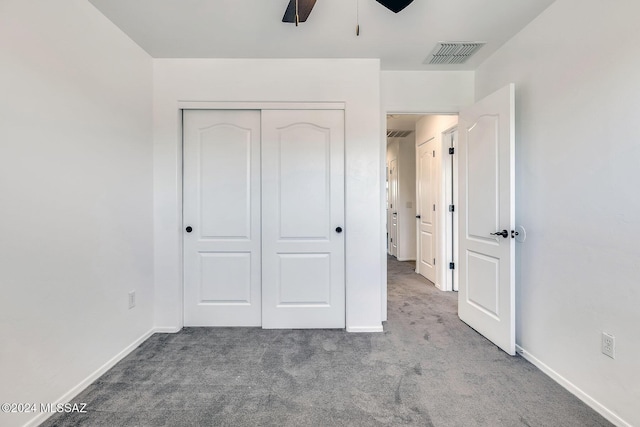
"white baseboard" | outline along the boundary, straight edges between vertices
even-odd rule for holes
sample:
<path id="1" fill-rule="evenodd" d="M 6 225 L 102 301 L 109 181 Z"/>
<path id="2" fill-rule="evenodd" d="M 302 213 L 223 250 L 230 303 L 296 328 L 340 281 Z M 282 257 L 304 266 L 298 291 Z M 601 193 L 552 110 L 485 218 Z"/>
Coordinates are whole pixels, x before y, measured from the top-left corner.
<path id="1" fill-rule="evenodd" d="M 543 372 L 570 392 L 613 424 L 619 427 L 632 427 L 632 426 L 610 410 L 583 391 L 571 382 L 555 371 L 543 362 L 524 349 L 520 346 L 516 344 L 516 353 L 519 354 L 528 361 L 537 367 Z"/>
<path id="2" fill-rule="evenodd" d="M 181 331 L 182 329 L 182 327 L 157 327 L 152 331 L 155 333 L 177 333 Z"/>
<path id="3" fill-rule="evenodd" d="M 381 325 L 377 326 L 356 326 L 348 327 L 346 328 L 347 332 L 354 333 L 376 333 L 383 332 L 383 327 L 384 326 Z"/>
<path id="4" fill-rule="evenodd" d="M 447 289 L 446 288 L 446 283 L 443 287 L 440 283 L 434 283 L 435 287 L 441 291 L 446 292 L 450 291 Z"/>
<path id="5" fill-rule="evenodd" d="M 54 402 L 54 404 L 72 402 L 74 398 L 96 380 L 119 362 L 155 333 L 164 331 L 159 331 L 155 328 L 152 328 L 141 336 L 95 371 L 66 393 Z M 25 427 L 34 427 L 39 425 L 56 413 L 54 412 L 42 412 L 23 425 Z"/>
<path id="6" fill-rule="evenodd" d="M 415 261 L 417 260 L 414 258 L 401 258 L 397 257 L 397 260 L 402 262 Z"/>

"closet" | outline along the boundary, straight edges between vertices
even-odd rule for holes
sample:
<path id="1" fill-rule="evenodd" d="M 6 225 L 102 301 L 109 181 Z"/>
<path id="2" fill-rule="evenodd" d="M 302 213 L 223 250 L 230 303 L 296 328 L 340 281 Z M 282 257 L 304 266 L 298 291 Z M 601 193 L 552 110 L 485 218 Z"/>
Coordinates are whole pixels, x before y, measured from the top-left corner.
<path id="1" fill-rule="evenodd" d="M 184 326 L 261 326 L 265 328 L 345 328 L 344 191 L 344 110 L 184 110 L 183 115 Z"/>

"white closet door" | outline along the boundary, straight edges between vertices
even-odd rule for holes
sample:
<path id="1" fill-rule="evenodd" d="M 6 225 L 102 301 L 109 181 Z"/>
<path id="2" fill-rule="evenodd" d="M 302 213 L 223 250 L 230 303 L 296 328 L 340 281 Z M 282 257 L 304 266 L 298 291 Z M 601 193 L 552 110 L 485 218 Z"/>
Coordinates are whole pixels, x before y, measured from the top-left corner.
<path id="1" fill-rule="evenodd" d="M 260 188 L 260 111 L 185 110 L 184 115 L 184 231 L 184 322 L 186 326 L 260 326 L 261 317 Z"/>
<path id="2" fill-rule="evenodd" d="M 262 115 L 262 192 L 263 196 L 262 217 L 263 301 L 262 322 L 263 328 L 345 328 L 344 234 L 349 231 L 344 229 L 344 112 L 330 110 L 264 111 Z"/>

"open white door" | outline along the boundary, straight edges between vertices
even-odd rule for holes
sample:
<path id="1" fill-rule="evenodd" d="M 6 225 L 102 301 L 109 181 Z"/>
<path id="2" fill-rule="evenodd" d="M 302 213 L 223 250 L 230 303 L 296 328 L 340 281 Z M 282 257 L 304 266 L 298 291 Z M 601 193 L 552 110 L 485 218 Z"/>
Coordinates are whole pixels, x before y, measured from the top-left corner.
<path id="1" fill-rule="evenodd" d="M 436 282 L 436 268 L 435 264 L 436 260 L 436 240 L 435 236 L 436 226 L 436 210 L 435 212 L 437 192 L 436 187 L 435 137 L 419 145 L 417 152 L 417 192 L 418 200 L 417 204 L 418 208 L 417 212 L 418 223 L 417 272 L 435 284 Z"/>
<path id="2" fill-rule="evenodd" d="M 460 112 L 459 121 L 459 265 L 459 318 L 511 355 L 515 355 L 515 273 L 514 260 L 515 240 L 512 233 L 515 227 L 514 166 L 515 155 L 514 140 L 514 85 L 512 84 Z"/>
<path id="3" fill-rule="evenodd" d="M 344 112 L 340 110 L 315 110 L 287 111 L 269 110 L 262 113 L 262 201 L 262 275 L 263 307 L 262 305 L 262 328 L 345 328 L 345 268 L 344 233 Z"/>

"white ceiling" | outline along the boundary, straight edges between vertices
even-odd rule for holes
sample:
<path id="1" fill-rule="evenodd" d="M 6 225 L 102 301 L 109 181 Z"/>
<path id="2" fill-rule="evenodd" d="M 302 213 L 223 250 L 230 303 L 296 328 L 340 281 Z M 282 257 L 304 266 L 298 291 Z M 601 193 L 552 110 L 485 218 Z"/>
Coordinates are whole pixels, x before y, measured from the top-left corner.
<path id="1" fill-rule="evenodd" d="M 160 58 L 380 58 L 382 70 L 472 70 L 555 0 L 416 0 L 400 13 L 395 14 L 373 0 L 318 0 L 307 22 L 296 28 L 294 24 L 284 24 L 281 20 L 289 0 L 88 0 L 153 57 Z M 488 43 L 464 65 L 424 65 L 423 63 L 438 41 L 483 41 Z M 355 34 L 357 1 L 359 5 L 360 37 Z"/>

